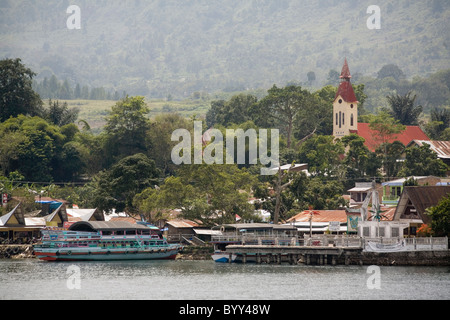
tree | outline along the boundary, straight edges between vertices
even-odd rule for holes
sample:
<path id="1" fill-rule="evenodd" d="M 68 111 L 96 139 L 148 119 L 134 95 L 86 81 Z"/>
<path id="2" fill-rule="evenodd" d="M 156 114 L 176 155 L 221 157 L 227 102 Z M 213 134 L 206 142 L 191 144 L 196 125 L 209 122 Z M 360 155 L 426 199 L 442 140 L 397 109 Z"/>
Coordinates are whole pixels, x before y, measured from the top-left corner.
<path id="1" fill-rule="evenodd" d="M 450 195 L 441 199 L 438 204 L 434 207 L 428 208 L 425 213 L 431 217 L 431 228 L 433 232 L 434 236 L 446 237 L 450 237 Z"/>
<path id="2" fill-rule="evenodd" d="M 386 96 L 391 109 L 389 112 L 394 118 L 404 125 L 418 125 L 419 116 L 422 112 L 423 108 L 422 106 L 414 106 L 416 98 L 415 94 L 412 98 L 410 92 L 403 96 L 397 94 Z"/>
<path id="3" fill-rule="evenodd" d="M 306 90 L 304 90 L 299 86 L 288 86 L 284 88 L 279 88 L 275 85 L 270 89 L 268 91 L 268 95 L 259 102 L 257 106 L 259 117 L 266 118 L 270 118 L 274 120 L 276 124 L 280 127 L 287 137 L 287 148 L 291 148 L 293 128 L 294 128 L 294 121 L 299 112 L 307 107 L 311 99 L 311 93 Z M 254 122 L 259 125 L 258 121 Z"/>
<path id="4" fill-rule="evenodd" d="M 376 144 L 375 149 L 382 145 L 387 146 L 387 143 L 392 140 L 395 140 L 398 134 L 404 131 L 407 128 L 395 119 L 388 113 L 382 110 L 379 114 L 371 118 L 369 124 L 369 128 L 374 131 L 374 139 Z M 385 156 L 387 151 L 385 148 L 384 152 Z"/>
<path id="5" fill-rule="evenodd" d="M 412 146 L 406 149 L 406 158 L 402 169 L 400 173 L 403 176 L 426 176 L 431 175 L 438 176 L 445 176 L 448 169 L 446 164 L 438 158 L 436 153 L 432 150 L 428 144 L 425 144 L 419 147 L 417 146 Z"/>
<path id="6" fill-rule="evenodd" d="M 322 98 L 321 95 L 328 95 L 327 89 L 323 89 L 308 97 L 307 101 L 302 109 L 297 114 L 295 118 L 294 133 L 295 138 L 301 141 L 305 137 L 313 133 L 320 135 L 332 135 L 333 124 L 329 119 L 333 116 L 332 101 Z"/>
<path id="7" fill-rule="evenodd" d="M 388 77 L 392 77 L 393 78 L 397 81 L 399 81 L 405 77 L 405 76 L 402 70 L 396 65 L 392 64 L 387 64 L 389 65 L 384 65 L 378 72 L 378 79 L 383 79 Z"/>
<path id="8" fill-rule="evenodd" d="M 153 217 L 159 212 L 169 209 L 180 209 L 183 217 L 194 220 L 198 219 L 208 226 L 216 224 L 231 223 L 235 222 L 235 215 L 237 214 L 244 219 L 253 219 L 253 206 L 248 203 L 251 188 L 256 182 L 255 178 L 244 169 L 240 169 L 235 165 L 188 165 L 178 168 L 176 176 L 168 177 L 158 190 L 146 190 L 135 198 L 135 202 L 139 204 L 142 214 L 148 217 Z"/>
<path id="9" fill-rule="evenodd" d="M 177 143 L 171 140 L 171 134 L 177 129 L 186 129 L 192 132 L 193 130 L 193 122 L 185 118 L 178 114 L 163 114 L 155 117 L 151 124 L 148 134 L 149 143 L 151 146 L 151 152 L 149 153 L 149 157 L 154 160 L 158 168 L 162 171 L 163 175 L 174 174 L 176 166 L 171 160 L 171 152 L 173 148 Z"/>
<path id="10" fill-rule="evenodd" d="M 118 159 L 138 153 L 145 153 L 147 149 L 146 139 L 147 133 L 150 127 L 150 122 L 147 116 L 150 110 L 146 104 L 143 97 L 127 97 L 115 103 L 106 119 L 107 122 L 104 128 L 106 136 L 106 140 L 105 151 L 113 160 Z"/>
<path id="11" fill-rule="evenodd" d="M 156 184 L 159 173 L 153 160 L 149 159 L 145 154 L 136 154 L 124 158 L 114 165 L 107 171 L 102 171 L 97 175 L 92 183 L 94 187 L 93 201 L 96 207 L 109 213 L 113 208 L 120 212 L 125 210 L 128 213 L 133 214 L 137 212 L 132 199 L 138 194 L 147 188 Z"/>
<path id="12" fill-rule="evenodd" d="M 300 163 L 308 163 L 310 172 L 314 175 L 319 176 L 332 176 L 338 173 L 341 162 L 340 156 L 344 153 L 344 147 L 340 141 L 335 142 L 333 136 L 315 135 L 301 145 L 299 152 L 299 159 Z"/>
<path id="13" fill-rule="evenodd" d="M 374 151 L 378 154 L 383 155 L 382 162 L 385 174 L 389 177 L 396 177 L 401 169 L 402 167 L 402 163 L 398 161 L 402 156 L 405 150 L 405 146 L 399 141 L 395 141 L 392 143 L 386 143 L 381 145 Z"/>
<path id="14" fill-rule="evenodd" d="M 76 108 L 69 109 L 67 102 L 60 104 L 59 101 L 53 101 L 49 99 L 49 109 L 44 111 L 44 118 L 50 122 L 58 126 L 63 126 L 68 124 L 73 123 L 77 120 L 80 109 Z"/>
<path id="15" fill-rule="evenodd" d="M 21 59 L 5 59 L 0 61 L 0 123 L 11 117 L 15 117 L 21 114 L 34 116 L 42 114 L 42 102 L 39 96 L 32 88 L 32 78 L 36 75 L 31 69 L 27 68 L 21 63 Z"/>
<path id="16" fill-rule="evenodd" d="M 209 128 L 217 124 L 222 125 L 226 127 L 232 124 L 239 124 L 253 119 L 252 110 L 252 106 L 257 103 L 257 99 L 255 96 L 248 94 L 240 94 L 234 96 L 228 101 L 220 100 L 211 102 L 211 109 L 207 111 L 206 118 L 206 122 Z"/>
<path id="17" fill-rule="evenodd" d="M 307 77 L 309 86 L 313 85 L 312 84 L 316 79 L 316 77 L 315 72 L 311 71 L 310 70 L 307 74 Z"/>
<path id="18" fill-rule="evenodd" d="M 427 134 L 431 139 L 436 140 L 449 140 L 444 138 L 444 133 L 450 126 L 450 108 L 435 108 L 431 110 L 431 121 L 425 125 L 425 130 Z"/>
<path id="19" fill-rule="evenodd" d="M 346 202 L 342 196 L 344 190 L 343 189 L 343 184 L 336 180 L 328 180 L 321 177 L 308 177 L 303 173 L 295 175 L 292 182 L 289 186 L 289 191 L 293 194 L 296 201 L 296 206 L 298 206 L 300 210 L 305 210 L 312 206 L 315 210 L 334 210 L 337 208 L 346 206 Z"/>
<path id="20" fill-rule="evenodd" d="M 364 145 L 365 139 L 355 134 L 351 134 L 344 137 L 341 140 L 343 144 L 348 150 L 346 154 L 343 162 L 347 167 L 347 177 L 355 179 L 361 178 L 366 175 L 370 152 L 368 148 Z"/>

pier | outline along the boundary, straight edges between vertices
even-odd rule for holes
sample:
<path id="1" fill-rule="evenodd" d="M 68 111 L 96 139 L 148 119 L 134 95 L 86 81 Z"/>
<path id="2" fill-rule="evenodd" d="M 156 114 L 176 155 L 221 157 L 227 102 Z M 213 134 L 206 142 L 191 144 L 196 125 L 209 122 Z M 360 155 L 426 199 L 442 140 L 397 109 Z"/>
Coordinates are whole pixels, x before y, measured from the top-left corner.
<path id="1" fill-rule="evenodd" d="M 258 264 L 264 263 L 275 264 L 280 264 L 283 262 L 287 262 L 291 264 L 296 264 L 301 263 L 307 265 L 333 265 L 342 264 L 349 265 L 351 260 L 353 262 L 355 256 L 360 256 L 363 248 L 353 247 L 334 247 L 304 246 L 256 245 L 230 245 L 226 247 L 226 252 L 232 254 L 236 254 L 242 257 L 242 262 L 247 263 L 250 259 Z"/>
<path id="2" fill-rule="evenodd" d="M 426 238 L 367 238 L 343 235 L 342 236 L 330 235 L 313 236 L 312 238 L 260 236 L 253 235 L 237 236 L 228 235 L 214 238 L 215 241 L 225 244 L 222 250 L 229 255 L 236 255 L 238 262 L 246 263 L 250 262 L 260 264 L 279 264 L 284 263 L 310 265 L 412 265 L 420 266 L 433 265 L 450 265 L 450 254 L 447 237 L 437 238 L 430 237 Z M 372 250 L 376 243 L 387 250 Z"/>

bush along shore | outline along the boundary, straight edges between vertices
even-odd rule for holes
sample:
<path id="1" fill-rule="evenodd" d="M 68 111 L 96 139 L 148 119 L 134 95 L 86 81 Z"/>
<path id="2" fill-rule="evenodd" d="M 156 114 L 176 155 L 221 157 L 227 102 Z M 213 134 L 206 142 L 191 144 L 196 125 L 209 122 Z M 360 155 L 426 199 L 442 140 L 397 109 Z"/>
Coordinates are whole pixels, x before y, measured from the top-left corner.
<path id="1" fill-rule="evenodd" d="M 33 246 L 28 244 L 29 245 L 0 245 L 0 258 L 9 258 L 14 259 L 29 258 L 33 258 L 35 257 L 33 251 Z"/>

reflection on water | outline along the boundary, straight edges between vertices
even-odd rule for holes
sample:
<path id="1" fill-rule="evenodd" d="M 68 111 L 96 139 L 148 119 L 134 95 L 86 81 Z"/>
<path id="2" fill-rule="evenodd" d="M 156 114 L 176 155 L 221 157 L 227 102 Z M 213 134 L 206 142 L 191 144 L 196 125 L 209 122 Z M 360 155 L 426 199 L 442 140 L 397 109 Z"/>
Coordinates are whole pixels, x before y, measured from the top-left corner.
<path id="1" fill-rule="evenodd" d="M 211 261 L 142 261 L 51 263 L 29 259 L 23 260 L 0 260 L 0 299 L 108 299 L 199 300 L 236 299 L 255 300 L 259 299 L 274 300 L 308 299 L 450 299 L 450 269 L 445 267 L 380 267 L 380 289 L 369 289 L 368 282 L 371 275 L 367 273 L 367 266 L 309 266 L 238 264 L 218 264 Z M 71 283 L 78 277 L 80 286 L 78 290 Z"/>

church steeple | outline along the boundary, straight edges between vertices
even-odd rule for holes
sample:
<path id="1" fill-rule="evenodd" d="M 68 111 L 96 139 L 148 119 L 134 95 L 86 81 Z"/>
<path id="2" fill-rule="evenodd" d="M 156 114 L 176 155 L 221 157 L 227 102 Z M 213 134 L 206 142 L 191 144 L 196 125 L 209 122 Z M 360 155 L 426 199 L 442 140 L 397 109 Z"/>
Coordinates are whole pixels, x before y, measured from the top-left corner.
<path id="1" fill-rule="evenodd" d="M 340 78 L 346 80 L 346 81 L 350 81 L 351 76 L 347 61 L 346 57 L 345 60 L 341 73 Z"/>
<path id="2" fill-rule="evenodd" d="M 340 76 L 341 81 L 338 88 L 333 105 L 333 134 L 336 138 L 340 138 L 349 134 L 353 131 L 357 131 L 357 106 L 358 102 L 350 81 L 351 75 L 348 65 L 347 59 L 346 58 Z"/>

